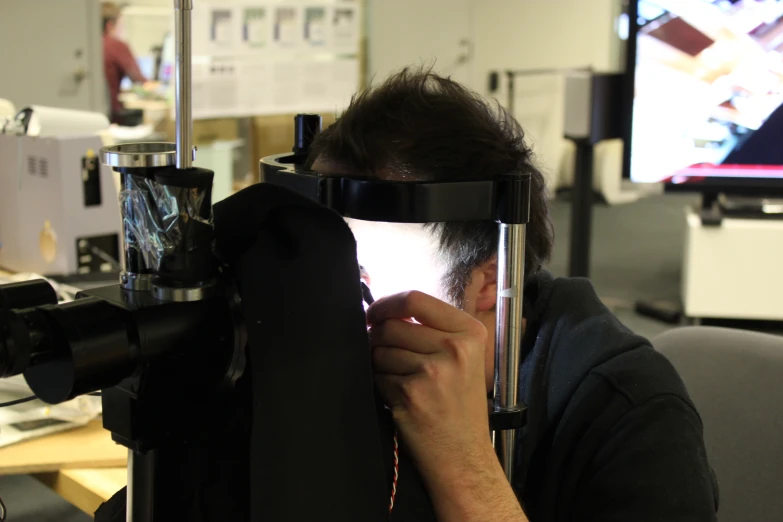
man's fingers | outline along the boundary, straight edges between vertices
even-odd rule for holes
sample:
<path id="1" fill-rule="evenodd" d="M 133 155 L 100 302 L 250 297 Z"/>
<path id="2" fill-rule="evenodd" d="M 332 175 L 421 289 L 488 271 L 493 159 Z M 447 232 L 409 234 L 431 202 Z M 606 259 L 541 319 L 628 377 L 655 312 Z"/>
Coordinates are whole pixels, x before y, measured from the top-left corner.
<path id="1" fill-rule="evenodd" d="M 371 346 L 388 346 L 402 348 L 415 352 L 423 354 L 435 353 L 439 351 L 443 333 L 426 326 L 409 322 L 399 319 L 388 319 L 371 327 L 369 333 Z"/>
<path id="2" fill-rule="evenodd" d="M 446 332 L 453 333 L 463 331 L 475 321 L 472 317 L 458 309 L 436 298 L 417 291 L 412 291 L 381 298 L 371 305 L 367 312 L 368 323 L 372 325 L 388 319 L 400 319 L 413 318 L 421 324 Z"/>
<path id="3" fill-rule="evenodd" d="M 402 390 L 402 384 L 407 377 L 389 374 L 375 374 L 375 384 L 386 406 L 390 408 L 398 408 L 404 404 L 404 396 Z"/>
<path id="4" fill-rule="evenodd" d="M 426 356 L 402 348 L 383 346 L 375 346 L 372 351 L 372 357 L 373 369 L 376 374 L 387 374 L 401 376 L 411 375 L 419 372 L 422 370 Z"/>
<path id="5" fill-rule="evenodd" d="M 393 413 L 396 411 L 397 413 L 409 411 L 413 403 L 420 402 L 422 395 L 422 376 L 417 375 L 405 376 L 386 374 L 375 374 L 375 380 L 376 386 L 386 406 L 392 409 Z"/>

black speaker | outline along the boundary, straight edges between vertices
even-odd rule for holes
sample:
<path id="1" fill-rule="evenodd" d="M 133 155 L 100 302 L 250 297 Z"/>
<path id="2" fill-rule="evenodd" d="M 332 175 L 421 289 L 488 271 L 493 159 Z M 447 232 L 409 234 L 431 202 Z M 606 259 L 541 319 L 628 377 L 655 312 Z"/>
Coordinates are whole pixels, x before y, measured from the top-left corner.
<path id="1" fill-rule="evenodd" d="M 603 140 L 621 138 L 623 130 L 623 120 L 621 106 L 623 98 L 623 83 L 624 75 L 620 73 L 596 73 L 585 71 L 577 71 L 567 74 L 566 79 L 566 85 L 564 134 L 567 139 L 575 140 L 586 140 L 593 144 Z"/>

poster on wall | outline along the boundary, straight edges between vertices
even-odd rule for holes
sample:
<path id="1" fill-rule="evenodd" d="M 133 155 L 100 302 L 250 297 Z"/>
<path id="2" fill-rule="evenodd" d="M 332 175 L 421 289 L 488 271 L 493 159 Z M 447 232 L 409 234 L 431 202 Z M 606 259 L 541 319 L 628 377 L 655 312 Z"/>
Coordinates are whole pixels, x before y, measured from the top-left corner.
<path id="1" fill-rule="evenodd" d="M 348 53 L 358 53 L 359 41 L 359 15 L 357 7 L 352 5 L 337 4 L 333 9 L 331 22 L 332 46 L 335 52 Z"/>
<path id="2" fill-rule="evenodd" d="M 301 83 L 300 94 L 303 106 L 312 106 L 325 111 L 335 111 L 346 106 L 355 91 L 359 80 L 358 75 L 359 68 L 357 59 L 346 59 L 344 60 L 302 62 Z"/>
<path id="3" fill-rule="evenodd" d="M 260 6 L 246 7 L 242 9 L 242 41 L 245 46 L 254 49 L 262 49 L 268 46 L 269 42 L 269 26 L 267 16 L 268 8 Z"/>
<path id="4" fill-rule="evenodd" d="M 239 69 L 236 59 L 224 57 L 203 63 L 194 63 L 192 70 L 192 99 L 194 115 L 198 114 L 200 119 L 215 118 L 230 115 L 236 115 L 239 104 L 238 86 L 240 85 L 239 76 Z"/>
<path id="5" fill-rule="evenodd" d="M 236 4 L 200 3 L 193 13 L 193 119 L 252 116 L 298 112 L 332 112 L 344 109 L 359 84 L 359 62 L 360 12 L 358 3 L 350 0 L 240 0 Z"/>
<path id="6" fill-rule="evenodd" d="M 228 48 L 232 47 L 234 38 L 232 21 L 233 19 L 233 13 L 232 9 L 226 9 L 222 8 L 218 9 L 213 8 L 211 13 L 210 34 L 210 41 L 213 46 Z"/>
<path id="7" fill-rule="evenodd" d="M 295 112 L 303 105 L 302 101 L 302 63 L 297 61 L 286 61 L 275 63 L 272 72 L 272 97 L 273 111 L 278 113 Z"/>
<path id="8" fill-rule="evenodd" d="M 273 34 L 275 45 L 280 49 L 294 49 L 302 40 L 302 35 L 300 30 L 299 11 L 298 7 L 288 6 L 276 6 L 275 11 Z"/>
<path id="9" fill-rule="evenodd" d="M 305 8 L 304 27 L 304 39 L 311 48 L 325 48 L 327 44 L 327 11 L 325 6 L 311 6 Z"/>

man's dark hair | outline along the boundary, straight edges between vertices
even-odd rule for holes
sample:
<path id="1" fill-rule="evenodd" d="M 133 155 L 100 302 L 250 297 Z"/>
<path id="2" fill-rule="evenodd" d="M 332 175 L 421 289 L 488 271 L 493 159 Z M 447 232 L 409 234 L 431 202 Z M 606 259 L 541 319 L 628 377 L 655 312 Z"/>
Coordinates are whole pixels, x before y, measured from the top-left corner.
<path id="1" fill-rule="evenodd" d="M 526 278 L 537 272 L 550 256 L 553 242 L 553 232 L 548 213 L 544 176 L 534 165 L 531 149 L 524 143 L 524 133 L 518 122 L 496 103 L 491 103 L 453 80 L 439 76 L 428 70 L 406 68 L 376 86 L 355 95 L 349 106 L 333 125 L 321 132 L 313 144 L 309 159 L 310 166 L 317 159 L 331 163 L 349 176 L 373 177 L 392 180 L 480 180 L 513 173 L 530 173 L 532 177 L 530 222 L 527 227 L 525 270 Z M 449 297 L 461 307 L 465 288 L 473 269 L 492 258 L 497 252 L 498 224 L 492 221 L 437 223 L 426 225 L 435 232 L 448 267 L 445 284 Z"/>

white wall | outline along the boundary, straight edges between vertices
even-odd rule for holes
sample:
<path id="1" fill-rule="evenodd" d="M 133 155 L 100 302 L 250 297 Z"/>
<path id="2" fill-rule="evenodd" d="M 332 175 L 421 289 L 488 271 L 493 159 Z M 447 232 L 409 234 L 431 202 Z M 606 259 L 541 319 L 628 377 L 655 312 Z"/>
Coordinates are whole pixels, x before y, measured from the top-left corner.
<path id="1" fill-rule="evenodd" d="M 505 106 L 507 99 L 505 75 L 501 75 L 500 90 L 490 95 L 488 85 L 489 71 L 553 68 L 591 67 L 599 71 L 618 71 L 622 69 L 622 45 L 615 32 L 616 19 L 620 12 L 621 0 L 368 0 L 367 24 L 368 46 L 368 74 L 380 79 L 406 64 L 437 60 L 435 71 L 448 74 L 482 94 L 497 97 Z M 563 76 L 552 74 L 516 79 L 514 114 L 524 127 L 539 164 L 548 175 L 550 189 L 569 182 L 568 168 L 562 169 L 562 158 L 567 157 L 567 145 L 563 139 Z M 452 67 L 465 49 L 459 42 L 466 39 L 472 43 L 469 63 Z"/>
<path id="2" fill-rule="evenodd" d="M 473 5 L 474 38 L 476 39 L 474 63 L 475 79 L 473 88 L 488 95 L 487 80 L 490 71 L 591 67 L 599 71 L 621 71 L 622 47 L 613 26 L 620 11 L 620 0 L 477 0 Z M 564 97 L 564 74 L 515 77 L 514 114 L 525 129 L 539 165 L 547 176 L 550 189 L 571 183 L 571 172 L 568 151 L 569 144 L 563 139 Z M 495 94 L 504 105 L 507 101 L 506 76 L 501 74 L 501 90 Z"/>
<path id="3" fill-rule="evenodd" d="M 367 39 L 368 79 L 381 80 L 396 70 L 411 64 L 425 64 L 434 66 L 434 70 L 443 75 L 448 75 L 465 84 L 472 84 L 471 63 L 462 64 L 460 59 L 470 53 L 469 42 L 473 40 L 471 16 L 473 0 L 366 0 L 366 31 Z"/>
<path id="4" fill-rule="evenodd" d="M 619 70 L 621 47 L 614 31 L 615 18 L 619 13 L 621 0 L 367 0 L 367 24 L 369 73 L 381 77 L 398 68 L 414 62 L 437 60 L 436 68 L 466 79 L 474 89 L 485 92 L 487 75 L 490 70 L 512 68 L 578 67 L 590 65 L 602 71 Z M 461 67 L 454 67 L 455 60 L 467 49 L 459 41 L 469 39 L 474 45 L 471 62 Z"/>
<path id="5" fill-rule="evenodd" d="M 477 0 L 473 2 L 474 37 L 476 41 L 475 69 L 479 78 L 488 70 L 512 67 L 521 68 L 571 67 L 592 66 L 599 70 L 617 70 L 619 63 L 619 49 L 614 31 L 614 20 L 619 11 L 619 0 Z"/>

